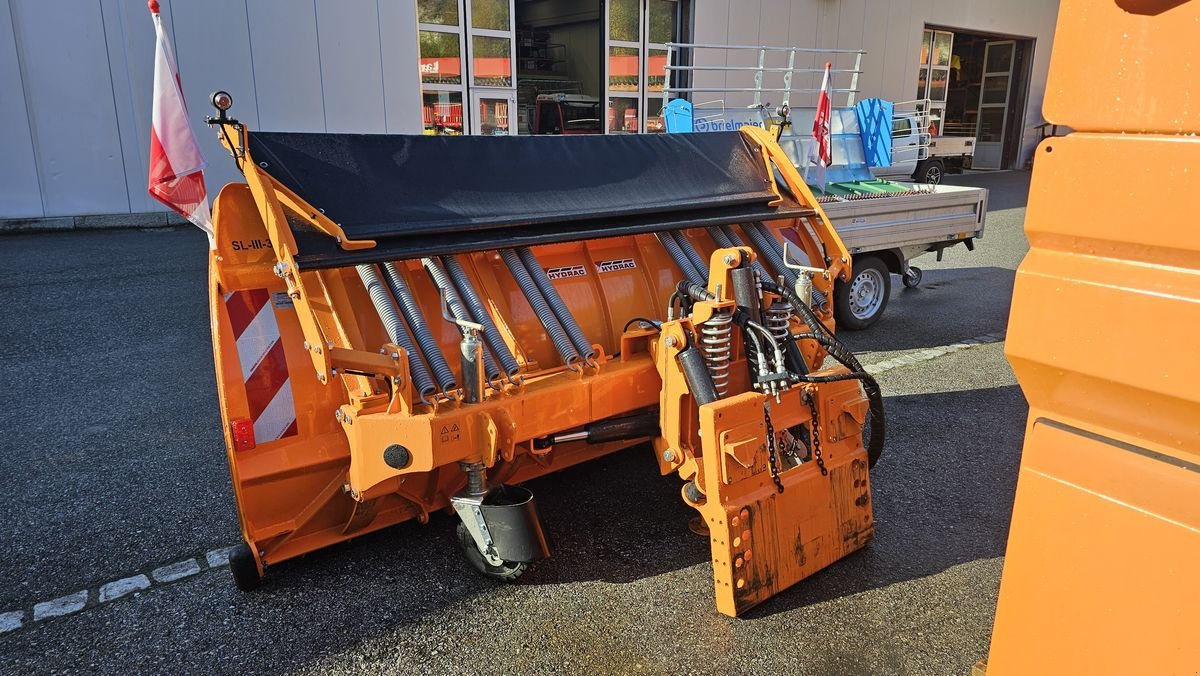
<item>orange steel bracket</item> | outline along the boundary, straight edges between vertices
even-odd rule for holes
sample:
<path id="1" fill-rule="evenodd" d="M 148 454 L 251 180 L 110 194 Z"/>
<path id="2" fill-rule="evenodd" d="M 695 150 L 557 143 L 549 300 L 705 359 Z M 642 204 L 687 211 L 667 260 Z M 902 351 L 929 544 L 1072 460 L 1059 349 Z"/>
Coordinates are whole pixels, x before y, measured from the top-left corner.
<path id="1" fill-rule="evenodd" d="M 866 451 L 861 442 L 861 426 L 852 420 L 866 400 L 856 380 L 822 384 L 820 388 L 788 390 L 781 405 L 759 393 L 746 392 L 699 407 L 704 470 L 702 488 L 707 499 L 697 506 L 709 529 L 717 610 L 735 617 L 868 543 L 874 534 Z M 821 413 L 824 462 L 829 474 L 823 476 L 816 461 L 781 469 L 779 477 L 784 489 L 780 493 L 770 475 L 763 411 L 765 403 L 771 407 L 773 426 L 777 431 L 810 422 L 804 396 L 813 396 Z M 816 373 L 824 376 L 845 372 L 839 369 Z"/>
<path id="2" fill-rule="evenodd" d="M 1076 130 L 1069 136 L 1045 140 L 1037 151 L 1026 226 L 1031 248 L 1017 272 L 1006 352 L 1031 405 L 987 670 L 992 675 L 1043 673 L 1130 674 L 1195 674 L 1200 665 L 1200 425 L 1200 247 L 1194 207 L 1200 172 L 1200 84 L 1193 54 L 1200 18 L 1200 1 L 1062 0 L 1051 65 L 1046 117 Z"/>
<path id="3" fill-rule="evenodd" d="M 778 187 L 775 182 L 775 169 L 779 172 L 791 193 L 801 205 L 813 209 L 813 215 L 807 220 L 815 235 L 820 239 L 829 258 L 828 273 L 831 278 L 839 278 L 848 282 L 850 273 L 850 253 L 827 217 L 809 188 L 790 159 L 773 139 L 769 131 L 750 125 L 745 125 L 739 130 L 752 141 L 764 158 L 771 181 L 772 189 L 778 192 Z"/>
<path id="4" fill-rule="evenodd" d="M 684 501 L 699 511 L 709 531 L 717 609 L 724 614 L 736 616 L 865 545 L 874 535 L 866 450 L 862 443 L 862 427 L 868 402 L 859 382 L 850 380 L 795 387 L 782 393 L 780 401 L 749 390 L 697 407 L 678 361 L 678 353 L 696 340 L 687 335 L 719 309 L 731 309 L 732 301 L 719 299 L 694 304 L 691 319 L 663 323 L 661 338 L 655 343 L 656 365 L 661 377 L 659 461 L 662 472 L 674 470 L 702 494 L 699 499 L 685 488 Z M 812 438 L 820 435 L 821 460 L 792 465 L 780 457 L 777 464 L 780 492 L 771 471 L 765 411 L 770 413 L 774 434 L 802 424 Z M 728 269 L 739 265 L 747 252 L 734 248 L 716 250 L 711 257 L 710 284 L 713 292 L 729 293 Z M 841 367 L 813 373 L 818 377 L 846 373 Z M 815 431 L 809 401 L 818 411 L 820 424 Z"/>

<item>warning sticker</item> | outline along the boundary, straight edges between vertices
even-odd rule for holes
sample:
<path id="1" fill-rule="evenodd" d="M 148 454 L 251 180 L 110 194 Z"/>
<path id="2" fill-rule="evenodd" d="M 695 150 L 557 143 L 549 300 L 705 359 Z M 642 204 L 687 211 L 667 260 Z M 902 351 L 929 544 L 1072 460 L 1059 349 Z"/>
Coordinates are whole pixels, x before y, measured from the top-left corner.
<path id="1" fill-rule="evenodd" d="M 553 280 L 586 276 L 586 269 L 582 266 L 566 266 L 546 269 L 546 273 L 549 279 Z"/>
<path id="2" fill-rule="evenodd" d="M 458 424 L 456 423 L 449 425 L 444 425 L 440 432 L 440 440 L 444 443 L 454 441 L 458 441 L 461 437 L 461 430 Z"/>
<path id="3" fill-rule="evenodd" d="M 295 307 L 292 299 L 287 292 L 272 292 L 272 298 L 273 304 L 276 309 L 291 309 Z"/>
<path id="4" fill-rule="evenodd" d="M 634 259 L 628 258 L 624 259 L 597 262 L 597 268 L 600 273 L 606 273 L 624 270 L 636 269 L 637 265 Z"/>

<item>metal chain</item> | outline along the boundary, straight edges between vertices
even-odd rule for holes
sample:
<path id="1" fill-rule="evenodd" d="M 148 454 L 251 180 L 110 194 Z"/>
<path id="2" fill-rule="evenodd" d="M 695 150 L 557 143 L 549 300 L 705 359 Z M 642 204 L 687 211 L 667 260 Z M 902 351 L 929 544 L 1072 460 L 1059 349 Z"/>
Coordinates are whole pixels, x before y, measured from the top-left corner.
<path id="1" fill-rule="evenodd" d="M 828 473 L 823 457 L 821 449 L 821 435 L 818 411 L 814 396 L 810 393 L 805 394 L 812 418 L 812 432 L 811 437 L 813 454 L 815 458 L 822 475 L 827 477 Z"/>
<path id="2" fill-rule="evenodd" d="M 764 414 L 767 438 L 769 466 L 771 477 L 777 488 L 778 493 L 784 493 L 784 486 L 779 476 L 779 471 L 777 465 L 777 448 L 775 434 L 770 414 L 770 405 L 768 400 L 764 398 Z"/>

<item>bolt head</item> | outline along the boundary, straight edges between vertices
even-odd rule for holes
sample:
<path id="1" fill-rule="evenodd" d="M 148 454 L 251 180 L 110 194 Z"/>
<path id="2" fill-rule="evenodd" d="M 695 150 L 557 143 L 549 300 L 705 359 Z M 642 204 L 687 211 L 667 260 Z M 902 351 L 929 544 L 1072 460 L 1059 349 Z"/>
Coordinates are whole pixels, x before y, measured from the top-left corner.
<path id="1" fill-rule="evenodd" d="M 663 452 L 662 457 L 665 462 L 674 462 L 676 458 L 676 452 L 672 449 L 668 449 Z"/>
<path id="2" fill-rule="evenodd" d="M 667 336 L 664 341 L 667 347 L 675 348 L 678 344 L 678 339 L 674 336 Z"/>
<path id="3" fill-rule="evenodd" d="M 737 260 L 732 254 L 728 254 L 723 258 L 723 262 L 727 265 L 732 265 L 736 264 Z"/>

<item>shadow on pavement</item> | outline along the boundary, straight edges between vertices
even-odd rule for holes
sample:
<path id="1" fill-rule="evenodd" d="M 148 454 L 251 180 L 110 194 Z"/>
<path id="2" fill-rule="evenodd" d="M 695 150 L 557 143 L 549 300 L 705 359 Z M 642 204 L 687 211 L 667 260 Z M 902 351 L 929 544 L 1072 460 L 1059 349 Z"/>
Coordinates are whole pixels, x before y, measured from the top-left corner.
<path id="1" fill-rule="evenodd" d="M 889 397 L 885 403 L 889 421 L 887 449 L 872 475 L 877 532 L 872 545 L 789 589 L 751 612 L 749 617 L 759 617 L 934 574 L 961 563 L 1003 556 L 1027 408 L 1018 386 Z M 534 492 L 553 550 L 552 557 L 529 570 L 516 585 L 553 585 L 597 581 L 621 584 L 691 567 L 707 580 L 710 576 L 708 539 L 690 533 L 686 523 L 696 513 L 682 503 L 676 476 L 661 477 L 645 444 L 525 484 Z M 240 598 L 251 604 L 268 603 L 272 596 L 321 595 L 358 586 L 366 579 L 396 586 L 397 597 L 389 605 L 390 623 L 413 621 L 504 585 L 479 576 L 462 558 L 453 535 L 455 519 L 438 513 L 427 526 L 408 523 L 272 568 L 268 587 Z M 354 600 L 335 602 L 345 612 L 353 611 Z"/>
<path id="2" fill-rule="evenodd" d="M 997 388 L 890 397 L 885 402 L 888 419 L 888 444 L 871 477 L 876 523 L 876 538 L 870 545 L 752 610 L 749 617 L 761 617 L 935 574 L 960 564 L 1004 555 L 1028 407 L 1018 385 Z"/>
<path id="3" fill-rule="evenodd" d="M 894 351 L 935 347 L 1002 330 L 1007 324 L 1015 274 L 1013 270 L 995 267 L 927 269 L 921 286 L 915 289 L 904 288 L 899 282 L 899 277 L 893 276 L 892 295 L 884 314 L 876 324 L 863 331 L 840 331 L 837 336 L 856 352 Z"/>
<path id="4" fill-rule="evenodd" d="M 945 184 L 988 188 L 989 192 L 988 211 L 994 211 L 1026 207 L 1032 171 L 1020 170 L 989 172 L 980 171 L 946 176 Z"/>

